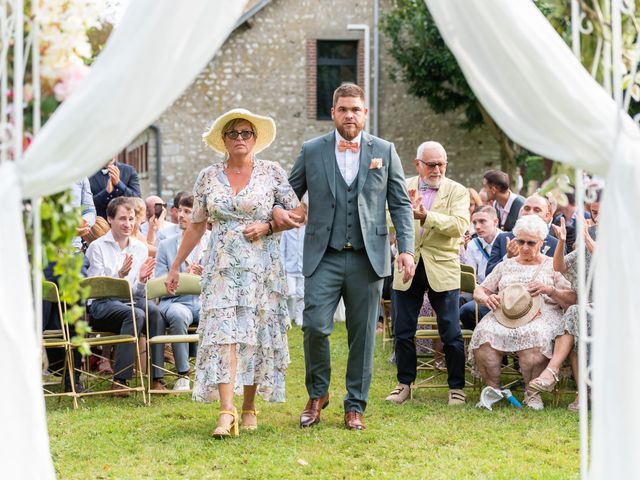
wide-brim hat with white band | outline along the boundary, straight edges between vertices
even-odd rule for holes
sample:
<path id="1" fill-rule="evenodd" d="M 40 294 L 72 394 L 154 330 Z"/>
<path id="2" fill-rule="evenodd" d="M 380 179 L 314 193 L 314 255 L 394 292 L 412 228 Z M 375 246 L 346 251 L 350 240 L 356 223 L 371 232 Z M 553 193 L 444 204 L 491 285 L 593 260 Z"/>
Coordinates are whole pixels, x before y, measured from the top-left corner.
<path id="1" fill-rule="evenodd" d="M 537 316 L 541 310 L 543 300 L 541 295 L 532 296 L 528 291 L 525 284 L 518 283 L 507 286 L 500 294 L 501 307 L 494 312 L 497 321 L 504 326 L 508 328 L 517 328 L 526 324 Z"/>
<path id="2" fill-rule="evenodd" d="M 257 115 L 245 109 L 237 108 L 227 112 L 215 119 L 209 130 L 202 134 L 202 138 L 205 143 L 216 152 L 223 154 L 227 153 L 224 142 L 222 130 L 227 123 L 235 119 L 243 119 L 249 121 L 254 125 L 256 132 L 256 142 L 252 153 L 258 153 L 270 146 L 276 136 L 276 126 L 274 120 L 269 117 Z"/>

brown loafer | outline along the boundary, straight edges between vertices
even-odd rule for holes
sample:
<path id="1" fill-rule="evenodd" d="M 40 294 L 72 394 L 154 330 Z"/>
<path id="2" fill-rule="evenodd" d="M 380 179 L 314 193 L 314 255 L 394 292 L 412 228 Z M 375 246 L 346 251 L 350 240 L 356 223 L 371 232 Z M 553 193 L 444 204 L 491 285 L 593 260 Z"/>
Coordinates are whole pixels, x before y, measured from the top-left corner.
<path id="1" fill-rule="evenodd" d="M 329 403 L 329 395 L 327 394 L 319 398 L 309 398 L 305 408 L 300 417 L 300 427 L 303 428 L 312 426 L 320 422 L 320 418 L 321 410 L 327 407 Z"/>
<path id="2" fill-rule="evenodd" d="M 349 411 L 345 413 L 344 420 L 346 428 L 350 430 L 362 430 L 367 429 L 362 420 L 362 413 L 355 411 Z"/>

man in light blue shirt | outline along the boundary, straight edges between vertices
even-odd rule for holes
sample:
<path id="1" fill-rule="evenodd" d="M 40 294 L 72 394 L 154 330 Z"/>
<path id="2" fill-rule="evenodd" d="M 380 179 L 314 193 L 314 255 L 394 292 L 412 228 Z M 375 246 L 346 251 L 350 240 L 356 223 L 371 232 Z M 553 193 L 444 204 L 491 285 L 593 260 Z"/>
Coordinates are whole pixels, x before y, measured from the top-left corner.
<path id="1" fill-rule="evenodd" d="M 190 326 L 198 323 L 201 305 L 199 297 L 194 295 L 182 295 L 178 296 L 166 297 L 160 300 L 159 308 L 169 325 L 171 335 L 186 335 Z M 185 231 L 191 222 L 193 203 L 193 195 L 188 195 L 181 198 L 179 202 L 178 213 L 178 225 L 180 229 L 179 233 L 160 241 L 157 247 L 155 277 L 166 275 L 174 261 Z M 175 391 L 184 391 L 190 389 L 189 374 L 189 343 L 172 343 L 176 369 L 179 377 L 174 386 Z M 209 232 L 207 231 L 198 244 L 192 251 L 185 262 L 180 267 L 180 271 L 198 275 L 202 274 L 203 268 L 200 262 L 209 240 Z"/>

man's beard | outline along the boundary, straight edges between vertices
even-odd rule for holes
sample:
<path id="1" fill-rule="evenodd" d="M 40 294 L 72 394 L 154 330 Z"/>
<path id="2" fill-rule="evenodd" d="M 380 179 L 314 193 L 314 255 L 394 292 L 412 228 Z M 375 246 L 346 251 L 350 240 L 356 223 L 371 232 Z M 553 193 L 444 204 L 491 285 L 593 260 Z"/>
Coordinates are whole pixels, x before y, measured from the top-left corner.
<path id="1" fill-rule="evenodd" d="M 363 129 L 357 125 L 353 125 L 355 126 L 349 126 L 351 130 L 356 132 L 352 134 L 346 132 L 344 127 L 340 126 L 341 127 L 336 127 L 341 137 L 348 141 L 350 141 L 357 137 L 360 132 Z"/>
<path id="2" fill-rule="evenodd" d="M 427 179 L 425 179 L 425 182 L 429 188 L 435 189 L 439 189 L 442 183 L 442 178 L 441 178 L 437 180 L 430 180 L 427 176 Z"/>

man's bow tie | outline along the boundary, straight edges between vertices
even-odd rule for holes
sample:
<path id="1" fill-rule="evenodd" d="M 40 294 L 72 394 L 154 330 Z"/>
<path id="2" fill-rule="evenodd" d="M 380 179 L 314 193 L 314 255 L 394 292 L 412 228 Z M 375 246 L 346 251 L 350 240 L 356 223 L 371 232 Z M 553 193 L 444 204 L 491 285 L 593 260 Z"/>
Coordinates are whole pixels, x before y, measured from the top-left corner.
<path id="1" fill-rule="evenodd" d="M 338 147 L 338 151 L 340 152 L 344 152 L 348 149 L 352 151 L 353 153 L 357 153 L 359 150 L 359 143 L 357 142 L 353 142 L 342 140 L 340 140 Z"/>
<path id="2" fill-rule="evenodd" d="M 429 186 L 426 182 L 419 182 L 419 183 L 418 187 L 419 191 L 425 191 L 429 190 L 438 191 L 438 188 L 434 188 Z"/>

